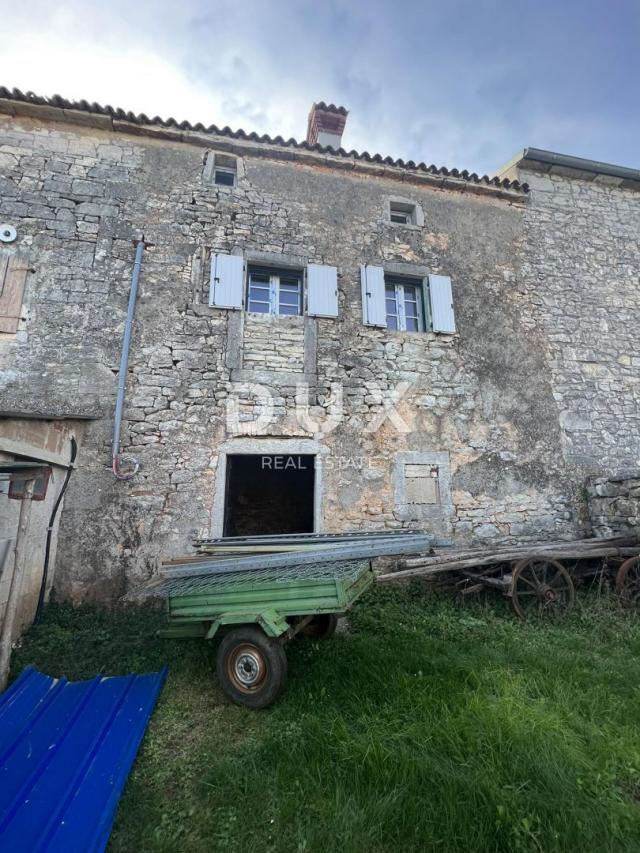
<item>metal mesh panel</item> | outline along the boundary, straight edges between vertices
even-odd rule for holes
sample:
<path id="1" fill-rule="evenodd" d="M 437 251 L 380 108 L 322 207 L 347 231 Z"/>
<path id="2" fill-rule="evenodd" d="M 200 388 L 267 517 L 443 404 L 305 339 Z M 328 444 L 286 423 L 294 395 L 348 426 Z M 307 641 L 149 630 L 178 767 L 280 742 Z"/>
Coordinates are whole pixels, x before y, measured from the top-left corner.
<path id="1" fill-rule="evenodd" d="M 359 559 L 328 563 L 315 563 L 286 567 L 258 569 L 248 572 L 228 573 L 190 578 L 166 579 L 154 582 L 148 586 L 134 590 L 128 594 L 126 598 L 162 597 L 205 594 L 210 591 L 216 593 L 226 589 L 237 589 L 264 584 L 286 584 L 302 580 L 323 581 L 355 581 L 369 566 L 369 560 Z"/>
<path id="2" fill-rule="evenodd" d="M 382 556 L 398 556 L 402 554 L 419 554 L 427 551 L 433 546 L 433 536 L 422 534 L 353 543 L 336 543 L 329 548 L 313 549 L 302 553 L 296 552 L 260 554 L 256 555 L 213 555 L 198 561 L 175 562 L 161 567 L 160 574 L 173 579 L 227 574 L 231 572 L 253 572 L 263 569 L 279 569 L 287 567 L 299 568 L 308 562 L 313 564 L 371 559 Z"/>
<path id="3" fill-rule="evenodd" d="M 299 542 L 305 543 L 312 542 L 352 541 L 356 542 L 362 539 L 386 539 L 407 536 L 413 536 L 426 533 L 426 531 L 405 529 L 393 530 L 375 530 L 349 531 L 342 533 L 313 533 L 277 534 L 195 539 L 192 543 L 196 546 L 210 544 L 215 545 L 258 544 L 263 543 L 276 544 L 281 543 L 285 544 Z"/>

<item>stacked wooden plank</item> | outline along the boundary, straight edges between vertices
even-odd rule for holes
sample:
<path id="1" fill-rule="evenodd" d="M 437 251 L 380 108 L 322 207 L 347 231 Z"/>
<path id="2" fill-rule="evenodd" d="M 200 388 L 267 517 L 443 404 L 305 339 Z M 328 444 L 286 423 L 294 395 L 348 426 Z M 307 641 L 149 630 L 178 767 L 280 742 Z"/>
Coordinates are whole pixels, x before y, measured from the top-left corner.
<path id="1" fill-rule="evenodd" d="M 379 575 L 378 580 L 383 582 L 407 579 L 414 577 L 432 578 L 449 573 L 458 572 L 473 568 L 493 566 L 503 563 L 512 563 L 528 557 L 537 556 L 560 560 L 580 560 L 610 557 L 624 557 L 640 555 L 640 534 L 633 534 L 609 538 L 593 538 L 565 541 L 551 541 L 536 542 L 519 545 L 509 545 L 468 549 L 454 548 L 436 552 L 433 548 L 429 555 L 410 558 L 400 561 L 398 571 Z"/>

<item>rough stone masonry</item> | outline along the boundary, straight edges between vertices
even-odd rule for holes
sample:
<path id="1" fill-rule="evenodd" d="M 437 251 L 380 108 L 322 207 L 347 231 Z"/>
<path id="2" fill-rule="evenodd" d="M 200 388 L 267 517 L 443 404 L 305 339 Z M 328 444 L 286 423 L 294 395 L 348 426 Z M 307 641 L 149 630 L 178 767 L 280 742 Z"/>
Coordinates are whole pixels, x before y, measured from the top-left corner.
<path id="1" fill-rule="evenodd" d="M 81 446 L 60 519 L 55 582 L 59 594 L 76 600 L 113 598 L 154 571 L 159 559 L 188 552 L 191 537 L 224 533 L 229 458 L 243 453 L 315 456 L 314 525 L 317 531 L 423 527 L 458 541 L 522 541 L 589 533 L 585 480 L 640 465 L 637 329 L 640 323 L 640 174 L 589 163 L 564 165 L 524 151 L 500 178 L 492 179 L 309 144 L 146 119 L 85 104 L 40 99 L 0 90 L 0 222 L 16 227 L 16 240 L 0 246 L 9 263 L 26 262 L 29 269 L 13 331 L 0 333 L 0 415 L 65 423 Z M 112 473 L 110 450 L 118 367 L 137 235 L 145 242 L 126 388 L 121 452 L 141 462 L 133 480 L 117 480 Z M 247 269 L 295 270 L 301 275 L 303 311 L 293 315 L 247 311 Z M 209 306 L 212 254 L 242 257 L 245 271 L 242 308 Z M 309 263 L 337 269 L 338 316 L 312 316 L 306 308 Z M 385 271 L 387 326 L 364 324 L 360 265 Z M 432 276 L 446 276 L 451 282 L 456 333 L 434 331 L 427 297 Z M 396 331 L 388 314 L 406 308 L 413 286 L 425 304 L 421 331 Z M 336 107 L 319 104 L 313 121 L 336 114 Z M 232 184 L 217 183 L 217 169 L 228 170 Z"/>

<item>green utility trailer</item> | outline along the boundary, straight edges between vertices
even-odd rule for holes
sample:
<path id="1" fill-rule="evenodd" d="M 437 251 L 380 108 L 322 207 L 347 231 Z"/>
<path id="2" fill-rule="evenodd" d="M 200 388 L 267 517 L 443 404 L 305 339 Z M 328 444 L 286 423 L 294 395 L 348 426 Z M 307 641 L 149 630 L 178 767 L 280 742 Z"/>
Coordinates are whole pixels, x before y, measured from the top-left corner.
<path id="1" fill-rule="evenodd" d="M 298 634 L 318 639 L 328 639 L 335 630 L 338 616 L 345 613 L 372 583 L 374 576 L 371 559 L 352 559 L 341 561 L 213 574 L 187 578 L 166 578 L 153 588 L 153 593 L 167 599 L 168 627 L 160 633 L 166 637 L 201 637 L 205 639 L 224 633 L 218 649 L 216 665 L 218 679 L 224 691 L 235 703 L 255 709 L 266 707 L 274 702 L 285 685 L 287 676 L 286 643 Z"/>

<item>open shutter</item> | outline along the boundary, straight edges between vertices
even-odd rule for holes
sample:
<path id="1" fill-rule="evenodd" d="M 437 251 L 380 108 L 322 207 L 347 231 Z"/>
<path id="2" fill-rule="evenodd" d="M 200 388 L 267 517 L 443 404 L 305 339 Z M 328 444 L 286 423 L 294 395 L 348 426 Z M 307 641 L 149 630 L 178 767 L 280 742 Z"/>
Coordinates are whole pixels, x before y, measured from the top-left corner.
<path id="1" fill-rule="evenodd" d="M 309 264 L 307 268 L 307 291 L 308 295 L 307 310 L 309 315 L 328 317 L 336 317 L 338 313 L 337 267 L 313 264 Z"/>
<path id="2" fill-rule="evenodd" d="M 16 254 L 0 253 L 0 332 L 13 333 L 17 331 L 22 307 L 23 296 L 28 270 L 27 258 Z"/>
<path id="3" fill-rule="evenodd" d="M 242 257 L 238 255 L 213 254 L 211 264 L 211 276 L 209 296 L 209 305 L 215 307 L 241 309 L 243 305 L 244 262 Z"/>
<path id="4" fill-rule="evenodd" d="M 433 332 L 450 333 L 456 333 L 452 294 L 451 279 L 447 276 L 429 274 L 429 292 L 432 327 Z"/>
<path id="5" fill-rule="evenodd" d="M 367 265 L 360 265 L 363 311 L 363 322 L 367 325 L 386 327 L 386 313 L 385 294 L 384 271 L 382 267 Z"/>

